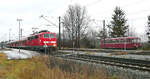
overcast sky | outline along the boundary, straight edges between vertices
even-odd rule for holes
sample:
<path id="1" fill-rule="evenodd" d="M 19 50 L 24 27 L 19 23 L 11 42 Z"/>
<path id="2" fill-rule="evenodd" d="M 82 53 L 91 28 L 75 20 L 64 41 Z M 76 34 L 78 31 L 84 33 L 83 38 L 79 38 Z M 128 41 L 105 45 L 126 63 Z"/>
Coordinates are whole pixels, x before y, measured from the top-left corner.
<path id="1" fill-rule="evenodd" d="M 150 0 L 0 0 L 0 41 L 7 40 L 8 40 L 9 36 L 9 31 L 11 28 L 11 37 L 12 39 L 16 39 L 18 36 L 18 25 L 17 18 L 23 20 L 21 23 L 21 27 L 23 30 L 23 35 L 26 36 L 32 33 L 32 27 L 36 27 L 40 29 L 48 29 L 53 32 L 58 32 L 58 28 L 57 28 L 54 26 L 46 26 L 46 24 L 50 24 L 41 18 L 40 20 L 39 16 L 42 15 L 43 15 L 47 16 L 47 20 L 48 19 L 54 23 L 58 24 L 58 16 L 63 16 L 68 7 L 68 5 L 75 4 L 80 4 L 81 6 L 85 6 L 90 17 L 96 21 L 95 26 L 100 25 L 102 25 L 102 20 L 106 20 L 107 25 L 111 20 L 112 15 L 114 10 L 116 6 L 119 6 L 125 11 L 126 15 L 127 20 L 128 18 L 128 23 L 136 33 L 139 34 L 139 35 L 144 33 L 146 24 L 147 24 L 147 16 L 150 15 L 150 4 L 149 6 Z M 100 27 L 94 27 L 97 28 L 102 28 Z"/>

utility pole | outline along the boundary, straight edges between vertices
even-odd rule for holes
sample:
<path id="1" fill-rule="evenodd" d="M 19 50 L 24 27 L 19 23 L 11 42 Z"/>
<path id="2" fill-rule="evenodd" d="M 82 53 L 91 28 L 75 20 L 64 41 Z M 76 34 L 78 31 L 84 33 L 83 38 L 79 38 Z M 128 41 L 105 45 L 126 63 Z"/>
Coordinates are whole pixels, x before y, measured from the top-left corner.
<path id="1" fill-rule="evenodd" d="M 22 28 L 21 31 L 21 33 L 20 36 L 21 34 L 20 38 L 22 41 Z"/>
<path id="2" fill-rule="evenodd" d="M 10 43 L 11 39 L 10 35 L 11 29 L 9 29 L 9 41 Z"/>
<path id="3" fill-rule="evenodd" d="M 64 34 L 64 22 L 60 22 L 62 23 L 62 37 L 63 39 L 61 40 L 63 49 L 64 49 L 64 37 L 65 37 Z"/>
<path id="4" fill-rule="evenodd" d="M 61 48 L 61 30 L 60 32 L 61 26 L 61 17 L 59 15 L 59 51 Z"/>
<path id="5" fill-rule="evenodd" d="M 111 36 L 110 34 L 111 30 L 110 32 L 111 25 L 109 24 L 107 25 L 108 29 L 108 36 L 110 39 Z"/>
<path id="6" fill-rule="evenodd" d="M 21 23 L 22 19 L 17 19 L 17 20 L 19 23 L 19 43 L 20 41 L 20 21 Z M 19 53 L 20 51 L 20 47 L 19 48 Z M 18 44 L 20 45 L 20 43 Z"/>
<path id="7" fill-rule="evenodd" d="M 105 37 L 106 39 L 105 34 L 105 20 L 103 20 L 103 34 L 104 46 L 104 50 L 105 48 Z"/>

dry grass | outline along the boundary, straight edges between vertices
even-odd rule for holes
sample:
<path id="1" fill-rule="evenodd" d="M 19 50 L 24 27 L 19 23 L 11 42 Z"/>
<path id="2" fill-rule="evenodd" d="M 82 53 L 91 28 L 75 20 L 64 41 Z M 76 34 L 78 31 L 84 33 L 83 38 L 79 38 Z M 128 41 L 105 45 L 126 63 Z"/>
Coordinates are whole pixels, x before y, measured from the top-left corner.
<path id="1" fill-rule="evenodd" d="M 5 73 L 7 72 L 2 69 L 3 67 L 1 65 L 6 59 L 6 55 L 4 53 L 0 52 L 0 79 L 3 75 L 7 74 Z"/>
<path id="2" fill-rule="evenodd" d="M 57 65 L 54 67 L 53 68 L 49 67 L 50 63 L 49 58 L 48 56 L 43 56 L 33 57 L 32 59 L 22 60 L 7 60 L 5 54 L 0 53 L 0 79 L 117 79 L 117 77 L 109 77 L 104 73 L 106 72 L 98 71 L 93 72 L 93 74 L 88 74 L 87 72 L 87 68 L 83 66 L 81 72 L 70 72 L 72 73 L 65 71 L 61 70 Z M 63 63 L 63 61 L 59 61 L 62 63 Z"/>
<path id="3" fill-rule="evenodd" d="M 109 54 L 111 55 L 127 55 L 129 53 L 125 52 L 115 52 L 113 53 Z"/>
<path id="4" fill-rule="evenodd" d="M 90 55 L 94 55 L 94 52 L 86 51 L 86 53 L 84 54 Z"/>
<path id="5" fill-rule="evenodd" d="M 6 55 L 2 52 L 0 52 L 0 65 L 2 62 L 3 61 L 6 59 Z"/>

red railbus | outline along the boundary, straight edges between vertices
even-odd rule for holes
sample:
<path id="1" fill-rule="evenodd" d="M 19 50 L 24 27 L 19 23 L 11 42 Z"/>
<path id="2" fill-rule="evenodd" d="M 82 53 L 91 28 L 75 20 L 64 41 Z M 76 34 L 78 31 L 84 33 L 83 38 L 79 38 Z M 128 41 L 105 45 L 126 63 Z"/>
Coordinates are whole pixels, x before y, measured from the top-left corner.
<path id="1" fill-rule="evenodd" d="M 101 42 L 100 47 L 103 48 L 117 49 L 136 49 L 141 47 L 142 46 L 141 43 L 141 39 L 137 37 L 120 37 L 116 38 L 106 38 L 105 40 L 101 40 Z"/>

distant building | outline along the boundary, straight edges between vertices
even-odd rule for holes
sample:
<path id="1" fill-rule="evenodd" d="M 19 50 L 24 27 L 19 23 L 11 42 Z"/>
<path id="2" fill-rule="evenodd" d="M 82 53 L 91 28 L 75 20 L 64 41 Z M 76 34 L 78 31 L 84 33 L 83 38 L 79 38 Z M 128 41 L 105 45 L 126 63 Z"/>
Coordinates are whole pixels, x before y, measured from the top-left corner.
<path id="1" fill-rule="evenodd" d="M 6 48 L 7 41 L 3 42 L 1 42 L 0 45 L 0 49 L 2 49 Z"/>

